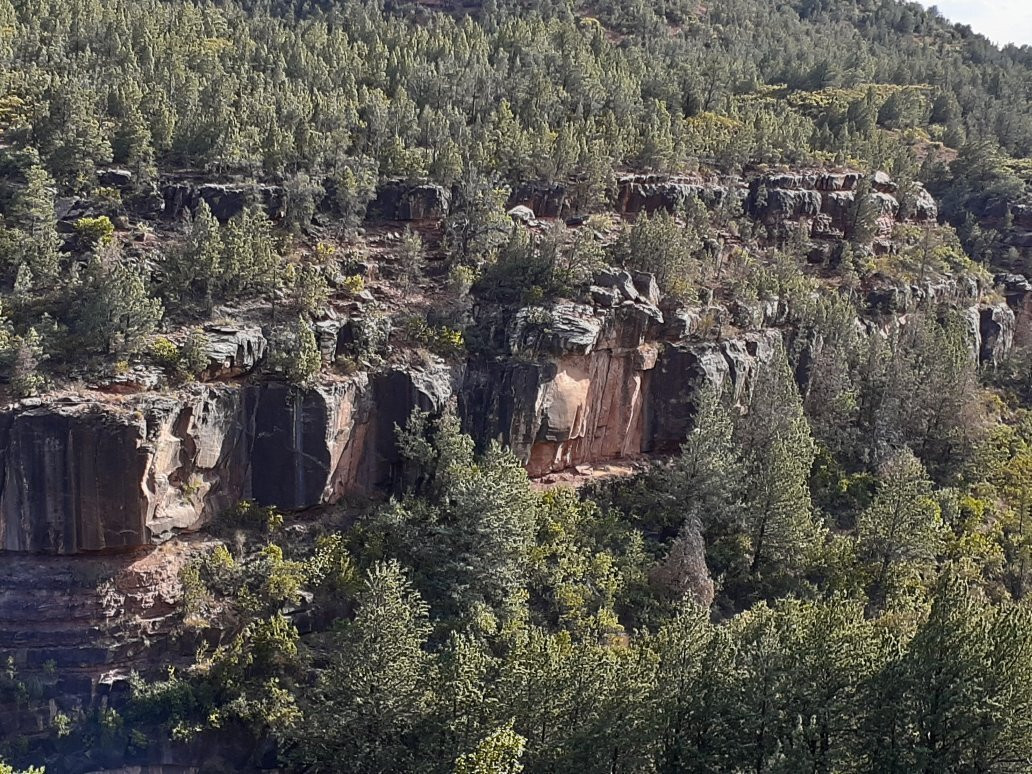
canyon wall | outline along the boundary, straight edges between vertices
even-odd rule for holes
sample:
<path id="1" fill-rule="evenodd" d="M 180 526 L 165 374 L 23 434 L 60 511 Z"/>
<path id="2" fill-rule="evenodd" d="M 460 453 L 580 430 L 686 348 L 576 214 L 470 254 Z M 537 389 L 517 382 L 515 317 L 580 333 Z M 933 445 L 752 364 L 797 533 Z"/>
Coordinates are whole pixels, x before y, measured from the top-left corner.
<path id="1" fill-rule="evenodd" d="M 462 364 L 393 365 L 376 373 L 334 378 L 308 390 L 253 379 L 267 347 L 258 327 L 208 327 L 212 363 L 200 384 L 157 394 L 145 374 L 131 373 L 104 394 L 88 393 L 22 401 L 0 412 L 0 550 L 60 554 L 132 550 L 195 529 L 243 497 L 292 511 L 337 502 L 350 494 L 390 490 L 398 467 L 393 431 L 415 407 L 437 412 L 454 403 L 464 427 L 481 446 L 495 439 L 511 447 L 536 478 L 583 466 L 675 452 L 689 430 L 699 389 L 706 383 L 725 385 L 739 402 L 746 400 L 752 376 L 785 328 L 785 311 L 778 302 L 761 303 L 743 315 L 719 306 L 686 309 L 663 303 L 652 276 L 604 271 L 580 299 L 542 307 L 477 309 L 476 329 L 485 342 Z M 809 237 L 830 246 L 842 240 L 861 174 L 814 169 L 760 174 L 749 179 L 632 175 L 619 179 L 612 204 L 619 213 L 677 209 L 695 196 L 711 208 L 731 204 L 767 227 L 804 226 Z M 1006 281 L 1008 303 L 980 304 L 988 288 L 969 276 L 913 284 L 889 280 L 867 290 L 864 327 L 872 335 L 887 321 L 901 321 L 916 306 L 942 302 L 966 311 L 973 357 L 991 366 L 1012 346 L 1016 310 L 1026 307 L 1018 279 Z M 284 215 L 284 191 L 276 185 L 208 182 L 179 177 L 166 179 L 127 200 L 127 207 L 170 220 L 184 219 L 203 199 L 222 220 L 253 202 L 261 203 L 274 219 Z M 372 219 L 438 221 L 449 213 L 455 193 L 432 184 L 397 182 L 383 184 L 369 207 Z M 512 192 L 509 204 L 528 206 L 537 218 L 569 215 L 568 195 L 562 185 L 529 183 Z M 902 217 L 896 184 L 881 172 L 868 180 L 880 206 L 883 237 Z M 920 186 L 909 193 L 908 222 L 932 222 L 937 205 Z M 315 325 L 324 357 L 333 361 L 347 328 L 326 320 Z M 130 193 L 134 180 L 126 170 L 104 170 L 100 182 Z M 731 328 L 713 335 L 713 317 L 750 320 L 745 331 Z M 64 221 L 81 215 L 80 202 L 68 200 L 59 207 Z M 333 191 L 320 206 L 332 218 Z"/>
<path id="2" fill-rule="evenodd" d="M 569 469 L 676 452 L 690 430 L 698 393 L 705 384 L 723 386 L 739 403 L 745 403 L 756 368 L 770 356 L 782 334 L 780 303 L 763 304 L 752 316 L 760 322 L 755 330 L 714 338 L 699 334 L 708 310 L 658 306 L 659 296 L 652 276 L 614 271 L 599 275 L 586 303 L 561 302 L 549 307 L 491 308 L 477 324 L 489 341 L 462 365 L 430 360 L 335 379 L 305 390 L 274 381 L 197 383 L 168 393 L 92 394 L 26 400 L 0 411 L 0 545 L 5 551 L 60 554 L 123 551 L 160 543 L 179 533 L 193 531 L 241 498 L 294 511 L 337 502 L 350 495 L 392 490 L 400 463 L 395 446 L 395 425 L 403 425 L 414 408 L 438 412 L 454 404 L 467 430 L 481 446 L 494 439 L 512 448 L 533 477 L 542 477 Z M 913 288 L 889 305 L 903 307 L 928 298 L 969 304 L 972 356 L 991 366 L 1012 345 L 1015 313 L 1005 304 L 978 305 L 979 288 L 944 286 Z M 1024 305 L 1026 297 L 1010 292 L 1014 305 Z"/>
<path id="3" fill-rule="evenodd" d="M 393 425 L 404 422 L 413 408 L 441 411 L 450 394 L 450 371 L 444 367 L 352 377 L 302 391 L 281 383 L 197 384 L 173 393 L 101 398 L 96 396 L 24 401 L 0 413 L 0 545 L 5 550 L 63 554 L 130 549 L 160 542 L 181 531 L 196 529 L 218 512 L 244 498 L 294 511 L 339 500 L 346 493 L 368 492 L 389 485 L 395 459 Z"/>

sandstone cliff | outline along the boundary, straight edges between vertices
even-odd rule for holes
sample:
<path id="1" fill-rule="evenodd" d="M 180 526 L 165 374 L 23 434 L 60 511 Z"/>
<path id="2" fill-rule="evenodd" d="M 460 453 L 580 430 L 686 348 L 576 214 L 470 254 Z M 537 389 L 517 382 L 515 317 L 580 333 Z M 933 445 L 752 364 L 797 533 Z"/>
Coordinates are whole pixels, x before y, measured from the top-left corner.
<path id="1" fill-rule="evenodd" d="M 760 323 L 755 330 L 715 338 L 700 336 L 699 325 L 707 310 L 657 306 L 660 298 L 652 276 L 614 271 L 599 276 L 584 302 L 563 302 L 547 307 L 486 310 L 477 322 L 490 344 L 461 364 L 397 365 L 300 390 L 280 382 L 203 382 L 171 392 L 116 396 L 96 394 L 25 400 L 0 412 L 0 546 L 7 551 L 65 554 L 132 549 L 161 542 L 181 532 L 197 529 L 217 513 L 243 498 L 293 511 L 336 502 L 351 494 L 390 490 L 398 463 L 393 431 L 417 408 L 437 412 L 454 402 L 466 429 L 481 445 L 495 439 L 511 447 L 536 478 L 579 466 L 675 452 L 690 430 L 696 396 L 705 383 L 726 387 L 738 402 L 745 401 L 754 371 L 771 353 L 783 311 L 778 303 L 762 305 L 750 315 Z M 980 289 L 951 283 L 895 289 L 891 299 L 872 292 L 869 304 L 891 310 L 888 320 L 927 300 L 969 305 L 972 354 L 985 364 L 995 364 L 1012 343 L 1016 314 L 1005 304 L 979 306 Z M 1008 299 L 1023 310 L 1027 296 L 1014 279 Z"/>
<path id="2" fill-rule="evenodd" d="M 25 401 L 0 414 L 0 544 L 5 550 L 62 553 L 134 548 L 161 541 L 182 530 L 196 529 L 215 513 L 244 498 L 294 511 L 339 500 L 345 493 L 366 492 L 390 482 L 394 423 L 403 423 L 414 407 L 439 411 L 449 396 L 449 375 L 446 368 L 440 373 L 390 371 L 371 377 L 365 374 L 302 391 L 277 382 L 239 385 L 201 384 L 167 395 L 144 394 L 115 400 L 84 397 Z"/>

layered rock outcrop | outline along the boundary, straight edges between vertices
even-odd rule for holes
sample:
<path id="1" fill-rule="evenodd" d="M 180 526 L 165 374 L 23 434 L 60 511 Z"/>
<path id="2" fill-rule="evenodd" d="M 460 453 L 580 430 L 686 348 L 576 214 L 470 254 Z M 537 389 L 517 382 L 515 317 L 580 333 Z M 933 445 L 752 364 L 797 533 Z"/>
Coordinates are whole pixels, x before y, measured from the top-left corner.
<path id="1" fill-rule="evenodd" d="M 580 302 L 566 301 L 548 307 L 492 308 L 479 311 L 477 325 L 484 343 L 464 366 L 396 366 L 374 374 L 361 373 L 302 391 L 279 382 L 206 383 L 172 392 L 23 401 L 0 413 L 0 547 L 9 551 L 66 554 L 130 549 L 161 542 L 181 532 L 193 530 L 241 498 L 294 511 L 337 502 L 351 494 L 391 489 L 400 472 L 394 432 L 415 408 L 438 412 L 454 400 L 466 429 L 481 445 L 495 439 L 512 448 L 533 476 L 544 476 L 571 468 L 676 451 L 691 428 L 699 392 L 706 384 L 724 386 L 737 402 L 746 403 L 756 369 L 769 358 L 782 334 L 784 305 L 772 300 L 733 316 L 750 320 L 751 330 L 712 340 L 699 335 L 703 318 L 725 318 L 731 313 L 722 307 L 683 309 L 658 306 L 659 292 L 652 275 L 611 271 L 600 274 Z M 905 287 L 887 284 L 869 292 L 870 331 L 901 322 L 917 306 L 946 302 L 968 311 L 972 357 L 990 366 L 998 363 L 1014 342 L 1015 312 L 1004 303 L 979 305 L 980 285 L 954 281 Z M 231 376 L 251 368 L 265 345 L 259 331 L 219 330 L 211 370 Z M 1023 308 L 1027 296 L 1018 280 L 1009 281 L 1008 300 Z M 344 328 L 326 331 L 327 356 L 336 355 Z"/>
<path id="2" fill-rule="evenodd" d="M 187 219 L 204 201 L 218 220 L 226 221 L 252 205 L 262 207 L 274 221 L 286 216 L 289 203 L 288 191 L 281 185 L 270 183 L 233 182 L 215 183 L 179 178 L 166 179 L 145 194 L 129 193 L 133 180 L 131 174 L 123 170 L 105 170 L 98 175 L 101 182 L 126 191 L 128 204 L 135 213 L 143 217 L 159 217 L 173 221 Z M 439 220 L 449 215 L 451 192 L 436 184 L 389 181 L 379 187 L 373 200 L 369 205 L 369 216 L 379 219 L 408 221 Z M 339 215 L 334 180 L 325 180 L 317 203 L 319 210 L 335 212 Z"/>
<path id="3" fill-rule="evenodd" d="M 632 214 L 663 209 L 674 212 L 695 197 L 709 208 L 740 207 L 749 216 L 768 225 L 788 221 L 806 221 L 814 238 L 840 238 L 849 228 L 849 214 L 854 203 L 856 186 L 864 176 L 856 172 L 835 172 L 817 169 L 808 171 L 721 178 L 656 175 L 628 175 L 618 178 L 611 202 L 618 213 Z M 273 220 L 285 217 L 290 201 L 284 186 L 274 183 L 232 182 L 203 182 L 185 178 L 167 178 L 142 194 L 134 189 L 131 172 L 108 168 L 97 175 L 100 183 L 121 190 L 130 210 L 141 217 L 184 220 L 204 201 L 218 219 L 226 221 L 250 205 L 262 206 Z M 368 216 L 379 221 L 438 221 L 450 215 L 457 192 L 430 182 L 396 180 L 381 184 L 368 206 Z M 512 190 L 507 207 L 526 206 L 539 218 L 562 218 L 574 213 L 575 202 L 567 188 L 559 183 L 528 182 Z M 873 195 L 881 210 L 880 228 L 887 233 L 900 214 L 899 188 L 885 173 L 874 173 L 871 180 Z M 939 213 L 934 198 L 918 183 L 911 193 L 910 221 L 923 222 L 934 220 Z M 325 179 L 316 205 L 319 212 L 339 214 L 335 180 Z M 1017 206 L 1019 224 L 1032 218 Z"/>
<path id="4" fill-rule="evenodd" d="M 769 357 L 780 334 L 777 330 L 761 331 L 718 343 L 691 341 L 691 322 L 668 323 L 665 314 L 653 303 L 656 293 L 652 276 L 615 272 L 601 276 L 591 291 L 595 305 L 564 303 L 551 308 L 526 308 L 505 319 L 492 321 L 502 353 L 470 361 L 459 399 L 466 429 L 478 440 L 495 439 L 512 448 L 533 476 L 542 476 L 576 466 L 676 451 L 690 429 L 699 392 L 707 384 L 727 387 L 736 400 L 745 400 L 756 366 Z"/>
<path id="5" fill-rule="evenodd" d="M 244 498 L 294 511 L 339 500 L 347 493 L 363 492 L 389 485 L 395 460 L 393 424 L 403 423 L 414 407 L 439 411 L 450 394 L 450 372 L 445 368 L 387 372 L 372 379 L 365 375 L 303 391 L 278 383 L 239 385 L 200 385 L 169 395 L 148 395 L 116 401 L 73 399 L 23 402 L 0 415 L 0 547 L 6 550 L 65 554 L 140 547 L 199 526 L 213 515 Z"/>
<path id="6" fill-rule="evenodd" d="M 809 237 L 819 240 L 838 240 L 851 232 L 857 185 L 864 178 L 859 172 L 810 171 L 765 174 L 746 178 L 734 177 L 722 180 L 696 177 L 673 177 L 653 175 L 630 175 L 619 179 L 615 204 L 617 211 L 627 214 L 665 209 L 674 212 L 695 197 L 710 209 L 738 205 L 749 217 L 770 227 L 791 223 L 803 223 Z M 877 226 L 880 237 L 888 237 L 896 223 L 902 220 L 920 223 L 934 221 L 939 213 L 935 201 L 923 186 L 916 184 L 910 193 L 910 210 L 902 217 L 898 186 L 883 172 L 871 175 L 871 195 L 878 209 Z M 533 205 L 537 200 L 528 196 L 527 201 Z"/>

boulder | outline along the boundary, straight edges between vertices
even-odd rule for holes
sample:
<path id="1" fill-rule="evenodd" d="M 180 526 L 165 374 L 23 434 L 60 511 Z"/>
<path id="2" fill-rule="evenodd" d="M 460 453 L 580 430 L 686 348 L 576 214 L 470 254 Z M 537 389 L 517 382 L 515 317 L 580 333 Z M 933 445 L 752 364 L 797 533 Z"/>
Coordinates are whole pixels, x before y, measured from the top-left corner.
<path id="1" fill-rule="evenodd" d="M 924 187 L 919 185 L 916 189 L 915 196 L 913 219 L 919 222 L 934 221 L 938 219 L 938 207 L 936 201 Z"/>
<path id="2" fill-rule="evenodd" d="M 849 226 L 849 213 L 855 201 L 855 194 L 851 191 L 834 191 L 829 193 L 824 197 L 822 213 L 829 217 L 833 228 L 845 233 Z"/>
<path id="3" fill-rule="evenodd" d="M 216 218 L 220 221 L 224 222 L 241 213 L 246 206 L 253 201 L 255 191 L 253 187 L 249 186 L 214 184 L 204 184 L 197 188 L 195 194 L 195 203 L 191 206 L 191 210 L 195 210 L 201 200 L 207 204 Z"/>
<path id="4" fill-rule="evenodd" d="M 440 220 L 448 216 L 450 208 L 450 196 L 444 188 L 438 185 L 430 184 L 416 186 L 406 191 L 401 200 L 401 205 L 397 212 L 398 219 L 409 221 Z"/>
<path id="5" fill-rule="evenodd" d="M 715 584 L 708 570 L 705 553 L 705 541 L 698 525 L 690 522 L 682 528 L 681 532 L 671 544 L 666 555 L 650 572 L 649 577 L 652 587 L 671 602 L 679 603 L 688 598 L 702 607 L 708 607 L 712 604 L 715 593 Z"/>
<path id="6" fill-rule="evenodd" d="M 661 297 L 660 290 L 654 274 L 650 273 L 636 271 L 632 273 L 632 280 L 635 289 L 643 301 L 654 306 L 658 305 Z"/>
<path id="7" fill-rule="evenodd" d="M 892 179 L 889 174 L 883 171 L 875 171 L 871 177 L 871 185 L 874 191 L 890 194 L 894 194 L 898 191 L 898 186 Z"/>
<path id="8" fill-rule="evenodd" d="M 210 324 L 205 326 L 203 330 L 207 341 L 207 350 L 209 365 L 204 374 L 205 379 L 220 379 L 240 376 L 252 371 L 267 354 L 268 341 L 258 326 L 234 326 Z"/>
<path id="9" fill-rule="evenodd" d="M 994 276 L 994 284 L 1002 290 L 1008 306 L 1018 314 L 1023 315 L 1029 313 L 1029 305 L 1032 300 L 1032 285 L 1025 276 L 1020 274 L 1005 273 Z"/>
<path id="10" fill-rule="evenodd" d="M 330 361 L 336 359 L 340 329 L 343 324 L 340 320 L 332 319 L 316 322 L 313 327 L 316 340 L 323 360 Z"/>
<path id="11" fill-rule="evenodd" d="M 995 217 L 1004 218 L 1009 210 L 1013 220 L 1014 226 L 1028 230 L 1032 230 L 1032 206 L 1021 203 L 1001 203 L 999 211 L 990 213 Z"/>
<path id="12" fill-rule="evenodd" d="M 514 220 L 525 225 L 533 225 L 536 221 L 535 212 L 528 207 L 523 205 L 518 205 L 508 210 L 507 215 Z"/>
<path id="13" fill-rule="evenodd" d="M 624 270 L 609 269 L 601 272 L 594 279 L 594 285 L 605 288 L 612 288 L 618 291 L 623 299 L 634 301 L 639 299 L 640 295 L 633 278 L 631 274 Z"/>
<path id="14" fill-rule="evenodd" d="M 623 298 L 621 292 L 616 288 L 593 285 L 588 288 L 588 294 L 595 305 L 604 308 L 610 308 L 615 306 L 622 302 Z"/>
<path id="15" fill-rule="evenodd" d="M 984 365 L 995 367 L 1003 360 L 1010 351 L 1013 344 L 1015 328 L 1015 314 L 1005 303 L 981 308 L 980 313 L 980 362 Z"/>
<path id="16" fill-rule="evenodd" d="M 97 175 L 98 183 L 102 186 L 119 189 L 123 189 L 128 188 L 132 185 L 134 177 L 131 171 L 125 169 L 115 168 L 98 170 Z"/>
<path id="17" fill-rule="evenodd" d="M 897 199 L 891 194 L 882 192 L 874 192 L 872 196 L 882 215 L 888 215 L 894 218 L 899 211 L 899 204 Z"/>
<path id="18" fill-rule="evenodd" d="M 604 325 L 591 306 L 569 302 L 560 302 L 548 309 L 537 307 L 527 307 L 517 312 L 509 333 L 509 351 L 515 354 L 530 352 L 560 354 L 575 352 L 587 355 L 598 343 Z"/>

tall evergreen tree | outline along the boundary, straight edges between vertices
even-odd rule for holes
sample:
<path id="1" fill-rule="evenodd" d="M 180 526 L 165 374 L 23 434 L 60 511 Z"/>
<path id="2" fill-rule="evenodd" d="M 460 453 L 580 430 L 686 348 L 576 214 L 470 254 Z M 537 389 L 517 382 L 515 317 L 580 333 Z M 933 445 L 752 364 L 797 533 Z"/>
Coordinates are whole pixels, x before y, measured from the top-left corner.
<path id="1" fill-rule="evenodd" d="M 872 576 L 870 594 L 875 604 L 883 604 L 898 584 L 897 574 L 907 569 L 918 570 L 932 566 L 943 547 L 944 526 L 924 468 L 907 448 L 883 463 L 879 472 L 879 484 L 873 503 L 860 515 L 857 525 L 857 553 L 861 560 L 867 562 Z"/>
<path id="2" fill-rule="evenodd" d="M 313 692 L 305 711 L 307 724 L 303 740 L 290 751 L 299 763 L 314 771 L 377 772 L 412 770 L 421 730 L 433 705 L 433 687 L 436 681 L 433 658 L 423 649 L 430 631 L 426 607 L 396 562 L 373 566 L 357 599 L 357 616 L 338 635 L 336 655 Z"/>
<path id="3" fill-rule="evenodd" d="M 739 423 L 736 433 L 746 461 L 746 486 L 745 523 L 750 545 L 749 574 L 755 577 L 768 572 L 776 574 L 797 572 L 803 568 L 808 551 L 813 549 L 818 537 L 807 480 L 816 453 L 809 427 L 802 409 L 802 402 L 783 347 L 776 343 L 769 362 L 760 367 L 756 376 L 748 411 Z"/>

